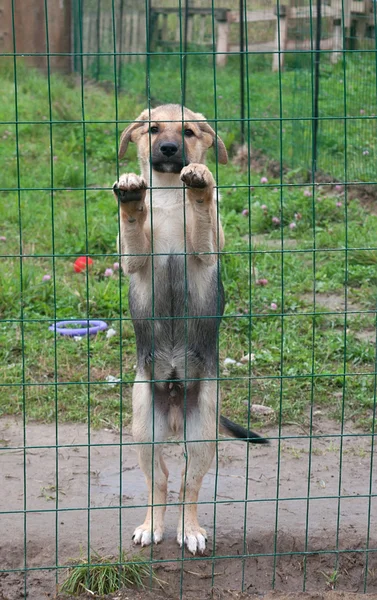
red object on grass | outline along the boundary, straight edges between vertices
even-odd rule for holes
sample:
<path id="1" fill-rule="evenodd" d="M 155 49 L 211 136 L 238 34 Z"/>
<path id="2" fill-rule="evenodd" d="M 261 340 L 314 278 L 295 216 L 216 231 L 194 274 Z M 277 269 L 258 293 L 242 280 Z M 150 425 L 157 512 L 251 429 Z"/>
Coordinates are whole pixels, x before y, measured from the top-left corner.
<path id="1" fill-rule="evenodd" d="M 83 271 L 87 269 L 86 268 L 87 264 L 89 269 L 93 265 L 93 261 L 90 257 L 80 256 L 75 261 L 73 267 L 74 265 L 74 271 L 78 273 Z"/>

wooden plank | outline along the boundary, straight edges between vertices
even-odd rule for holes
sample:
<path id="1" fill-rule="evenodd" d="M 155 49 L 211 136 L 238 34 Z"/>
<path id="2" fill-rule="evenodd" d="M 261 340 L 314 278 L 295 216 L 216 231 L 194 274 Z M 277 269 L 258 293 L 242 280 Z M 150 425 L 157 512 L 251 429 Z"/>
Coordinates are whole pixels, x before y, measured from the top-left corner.
<path id="1" fill-rule="evenodd" d="M 251 52 L 267 52 L 271 53 L 276 51 L 275 40 L 267 42 L 261 43 L 257 43 L 249 44 L 248 47 L 248 51 Z M 239 44 L 231 44 L 228 49 L 229 52 L 239 52 Z"/>
<path id="2" fill-rule="evenodd" d="M 163 14 L 162 17 L 161 39 L 164 41 L 168 39 L 169 35 L 168 20 L 168 16 L 167 14 Z"/>
<path id="3" fill-rule="evenodd" d="M 203 45 L 205 40 L 206 23 L 206 19 L 205 18 L 201 18 L 199 22 L 198 45 Z"/>
<path id="4" fill-rule="evenodd" d="M 123 52 L 129 53 L 131 50 L 131 38 L 132 24 L 131 20 L 132 18 L 130 13 L 127 10 L 124 16 L 124 21 Z M 125 63 L 130 63 L 130 58 L 129 54 L 122 57 Z"/>
<path id="5" fill-rule="evenodd" d="M 227 13 L 230 12 L 226 9 L 216 8 L 212 10 L 211 6 L 207 8 L 202 7 L 189 7 L 188 12 L 188 16 L 201 15 L 212 15 L 212 11 L 214 14 L 215 20 L 223 21 L 227 20 Z M 151 13 L 166 14 L 177 14 L 182 13 L 182 18 L 185 13 L 185 8 L 177 8 L 167 7 L 161 8 L 151 7 Z"/>
<path id="6" fill-rule="evenodd" d="M 364 0 L 352 0 L 351 3 L 350 10 L 351 8 L 351 13 L 356 14 L 366 14 L 366 5 Z"/>
<path id="7" fill-rule="evenodd" d="M 271 10 L 260 10 L 256 11 L 247 11 L 246 17 L 248 23 L 262 22 L 267 21 L 273 21 L 277 18 L 275 13 Z M 309 6 L 302 6 L 300 7 L 287 7 L 287 15 L 289 19 L 304 18 L 308 19 L 311 18 L 315 19 L 315 11 L 312 7 L 312 13 Z M 336 11 L 331 6 L 323 5 L 322 8 L 322 17 L 333 17 L 336 15 Z M 229 23 L 239 23 L 240 18 L 239 11 L 229 11 L 228 16 Z M 363 3 L 353 0 L 352 4 L 358 4 Z"/>
<path id="8" fill-rule="evenodd" d="M 271 54 L 276 52 L 276 48 L 275 41 L 270 42 L 249 44 L 248 48 L 248 52 L 253 53 L 269 53 Z M 285 51 L 300 50 L 304 50 L 311 51 L 311 40 L 307 39 L 299 42 L 294 40 L 287 40 Z M 331 38 L 328 38 L 321 41 L 321 50 L 331 50 L 333 42 Z M 239 52 L 239 44 L 230 44 L 228 52 Z"/>
<path id="9" fill-rule="evenodd" d="M 229 29 L 229 22 L 218 22 L 217 29 L 217 45 L 216 49 L 217 53 L 216 58 L 216 62 L 217 66 L 221 67 L 226 65 L 227 59 L 227 55 L 223 53 L 228 51 Z"/>
<path id="10" fill-rule="evenodd" d="M 145 10 L 143 10 L 139 12 L 139 52 L 142 53 L 141 56 L 138 57 L 138 61 L 145 61 L 146 59 L 146 21 Z"/>
<path id="11" fill-rule="evenodd" d="M 343 38 L 342 33 L 341 18 L 334 20 L 333 28 L 332 47 L 333 52 L 330 57 L 331 62 L 334 64 L 341 58 L 341 53 L 343 46 Z"/>
<path id="12" fill-rule="evenodd" d="M 305 19 L 316 19 L 316 9 L 313 3 L 311 10 L 310 6 L 292 7 L 289 8 L 289 18 L 296 19 L 304 18 Z M 334 18 L 337 14 L 333 7 L 322 3 L 321 10 L 322 18 L 330 17 Z"/>
<path id="13" fill-rule="evenodd" d="M 261 10 L 257 11 L 247 11 L 246 16 L 248 24 L 249 23 L 255 22 L 272 21 L 276 20 L 276 14 L 271 10 Z M 240 17 L 239 11 L 229 11 L 228 16 L 228 21 L 231 23 L 239 23 Z"/>
<path id="14" fill-rule="evenodd" d="M 343 14 L 344 16 L 344 21 L 343 26 L 348 29 L 351 25 L 351 4 L 352 0 L 343 0 L 343 8 L 341 12 L 340 16 L 343 20 Z"/>
<path id="15" fill-rule="evenodd" d="M 84 66 L 84 73 L 86 77 L 88 74 L 92 57 L 88 54 L 93 51 L 91 46 L 92 20 L 92 16 L 90 12 L 86 17 L 86 21 L 87 25 L 86 36 L 85 33 L 85 17 L 84 20 L 83 27 L 84 35 L 83 44 L 84 48 L 83 49 L 86 54 L 83 61 Z"/>
<path id="16" fill-rule="evenodd" d="M 294 40 L 288 40 L 286 47 L 287 50 L 304 50 L 311 51 L 313 46 L 314 51 L 314 40 L 307 39 L 298 42 Z M 333 46 L 333 41 L 331 37 L 321 40 L 321 50 L 332 50 Z"/>
<path id="17" fill-rule="evenodd" d="M 275 46 L 275 52 L 273 56 L 272 63 L 272 70 L 276 72 L 283 68 L 284 64 L 284 55 L 279 52 L 286 49 L 288 37 L 288 17 L 285 10 L 284 11 L 280 10 L 280 17 L 276 21 Z"/>
<path id="18" fill-rule="evenodd" d="M 11 0 L 0 0 L 0 16 L 1 14 L 0 23 L 0 52 L 3 53 L 13 52 L 13 45 L 12 22 L 12 7 Z"/>
<path id="19" fill-rule="evenodd" d="M 189 15 L 187 25 L 187 39 L 188 43 L 192 43 L 194 41 L 193 38 L 193 15 Z"/>
<path id="20" fill-rule="evenodd" d="M 14 20 L 16 53 L 46 53 L 46 45 L 45 8 L 44 0 L 14 0 Z M 71 56 L 59 55 L 71 52 L 71 0 L 50 0 L 47 4 L 49 47 L 50 52 L 57 55 L 49 57 L 49 63 L 52 70 L 63 72 L 71 72 L 72 62 Z M 0 48 L 5 52 L 13 52 L 12 9 L 12 0 L 2 0 L 1 6 L 2 10 L 0 21 Z M 48 68 L 46 56 L 30 56 L 23 59 L 30 65 L 44 69 Z"/>
<path id="21" fill-rule="evenodd" d="M 138 58 L 136 54 L 140 51 L 139 48 L 139 35 L 138 37 L 139 29 L 139 21 L 140 13 L 136 12 L 135 11 L 132 15 L 132 37 L 131 50 L 133 54 L 131 57 L 131 61 L 132 63 L 137 62 Z"/>

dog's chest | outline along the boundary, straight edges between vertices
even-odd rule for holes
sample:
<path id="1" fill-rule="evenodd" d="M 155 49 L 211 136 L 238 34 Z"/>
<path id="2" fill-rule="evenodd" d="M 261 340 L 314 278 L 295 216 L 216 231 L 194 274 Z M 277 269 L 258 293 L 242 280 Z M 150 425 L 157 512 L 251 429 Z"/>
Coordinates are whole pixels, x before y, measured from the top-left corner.
<path id="1" fill-rule="evenodd" d="M 178 254 L 182 255 L 189 250 L 189 214 L 190 208 L 187 203 L 183 204 L 183 197 L 178 201 L 169 201 L 168 197 L 165 202 L 157 198 L 152 198 L 152 210 L 150 207 L 147 219 L 148 225 L 148 233 L 150 237 L 152 252 L 154 253 L 156 262 L 162 266 L 167 262 L 170 255 Z"/>

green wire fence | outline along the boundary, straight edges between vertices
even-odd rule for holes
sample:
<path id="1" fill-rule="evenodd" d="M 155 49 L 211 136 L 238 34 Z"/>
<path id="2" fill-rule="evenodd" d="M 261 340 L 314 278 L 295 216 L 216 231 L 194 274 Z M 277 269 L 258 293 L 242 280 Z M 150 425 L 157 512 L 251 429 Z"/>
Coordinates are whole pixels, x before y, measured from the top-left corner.
<path id="1" fill-rule="evenodd" d="M 0 112 L 1 157 L 0 292 L 0 596 L 25 595 L 35 599 L 78 591 L 103 593 L 133 582 L 185 599 L 217 589 L 242 592 L 344 590 L 375 594 L 377 589 L 376 493 L 375 488 L 377 215 L 375 207 L 376 190 L 377 51 L 376 2 L 331 3 L 185 0 L 147 0 L 138 4 L 125 0 L 80 0 L 71 3 L 9 0 L 4 5 L 0 74 L 4 96 Z M 117 159 L 120 134 L 144 109 L 173 102 L 204 114 L 229 151 L 229 165 L 218 165 L 217 150 L 207 159 L 217 184 L 217 202 L 227 242 L 218 260 L 227 302 L 220 330 L 216 384 L 217 404 L 225 415 L 271 439 L 270 447 L 258 448 L 216 435 L 216 453 L 199 498 L 199 515 L 210 536 L 205 554 L 193 556 L 177 545 L 173 528 L 182 505 L 182 519 L 189 503 L 178 498 L 180 466 L 188 467 L 186 425 L 180 442 L 184 459 L 179 459 L 175 439 L 164 443 L 171 464 L 165 539 L 138 552 L 130 539 L 149 503 L 130 432 L 131 392 L 135 377 L 136 348 L 127 299 L 128 279 L 121 274 L 115 238 L 120 231 L 117 207 L 110 188 L 122 172 L 139 172 L 135 148 L 130 147 L 125 158 Z M 52 323 L 78 320 L 106 320 L 108 333 L 73 338 L 59 335 Z M 187 250 L 184 246 L 185 302 L 183 309 L 186 347 L 190 317 L 188 313 Z M 91 264 L 76 272 L 73 265 L 78 257 L 91 257 Z M 186 416 L 187 390 L 185 386 L 183 411 Z M 152 270 L 152 296 L 157 285 Z M 161 443 L 153 441 L 152 456 Z"/>

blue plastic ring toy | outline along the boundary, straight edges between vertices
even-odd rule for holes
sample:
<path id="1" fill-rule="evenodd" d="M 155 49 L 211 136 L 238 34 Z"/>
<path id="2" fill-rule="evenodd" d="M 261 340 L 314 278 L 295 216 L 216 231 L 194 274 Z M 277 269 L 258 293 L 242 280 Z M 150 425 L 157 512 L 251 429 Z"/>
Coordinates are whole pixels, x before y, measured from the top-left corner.
<path id="1" fill-rule="evenodd" d="M 106 330 L 108 326 L 104 321 L 96 320 L 75 320 L 73 321 L 61 321 L 49 327 L 49 330 L 54 331 L 62 335 L 73 336 L 79 336 L 92 335 L 96 334 L 100 331 Z M 83 325 L 86 327 L 70 327 L 73 325 Z"/>

